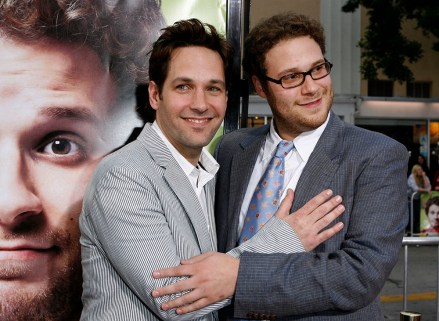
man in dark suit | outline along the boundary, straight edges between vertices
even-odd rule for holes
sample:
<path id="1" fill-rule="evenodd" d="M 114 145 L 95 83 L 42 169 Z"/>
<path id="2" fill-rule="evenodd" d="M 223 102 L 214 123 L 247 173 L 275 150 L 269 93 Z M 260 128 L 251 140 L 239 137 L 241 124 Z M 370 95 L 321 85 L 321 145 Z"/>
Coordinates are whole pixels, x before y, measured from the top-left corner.
<path id="1" fill-rule="evenodd" d="M 317 21 L 290 12 L 274 16 L 262 22 L 251 31 L 245 45 L 243 65 L 258 94 L 267 99 L 273 114 L 272 124 L 260 128 L 238 130 L 225 136 L 217 147 L 216 156 L 220 165 L 216 194 L 216 219 L 219 251 L 227 251 L 236 246 L 241 234 L 252 194 L 278 143 L 282 140 L 293 142 L 295 148 L 285 156 L 285 188 L 295 189 L 293 212 L 302 206 L 313 196 L 327 188 L 342 196 L 346 212 L 335 221 L 344 223 L 343 230 L 311 251 L 291 254 L 266 254 L 245 252 L 240 256 L 239 270 L 235 280 L 221 266 L 221 261 L 214 255 L 205 255 L 185 263 L 183 272 L 193 280 L 177 290 L 193 289 L 190 300 L 185 300 L 184 296 L 174 301 L 180 304 L 191 303 L 179 309 L 186 313 L 222 298 L 234 294 L 233 304 L 223 314 L 223 318 L 302 320 L 383 320 L 379 299 L 379 292 L 397 260 L 405 227 L 407 223 L 406 192 L 407 151 L 401 144 L 385 136 L 344 123 L 331 111 L 333 92 L 330 74 L 332 65 L 325 57 L 325 43 L 323 29 Z M 221 290 L 227 281 L 235 283 L 234 293 Z M 272 231 L 282 240 L 282 232 Z M 169 302 L 166 307 L 172 307 L 175 302 Z M 294 232 L 301 234 L 301 227 Z M 158 290 L 166 292 L 169 288 Z"/>

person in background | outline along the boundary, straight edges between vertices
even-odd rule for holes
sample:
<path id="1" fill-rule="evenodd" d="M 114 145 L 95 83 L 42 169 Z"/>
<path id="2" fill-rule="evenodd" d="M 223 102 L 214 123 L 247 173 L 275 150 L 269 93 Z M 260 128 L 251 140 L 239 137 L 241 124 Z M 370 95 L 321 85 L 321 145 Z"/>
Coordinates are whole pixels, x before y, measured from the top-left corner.
<path id="1" fill-rule="evenodd" d="M 215 156 L 220 165 L 216 194 L 216 219 L 219 250 L 225 252 L 236 246 L 256 226 L 247 225 L 254 220 L 253 209 L 259 206 L 255 199 L 264 199 L 259 182 L 266 168 L 271 166 L 273 152 L 280 146 L 295 146 L 282 154 L 285 160 L 284 187 L 294 189 L 293 212 L 322 189 L 329 188 L 342 197 L 346 211 L 336 221 L 345 223 L 343 230 L 311 251 L 287 254 L 245 252 L 241 255 L 236 280 L 230 276 L 231 288 L 225 286 L 225 278 L 216 277 L 222 273 L 235 274 L 236 270 L 225 270 L 219 255 L 202 255 L 180 266 L 158 271 L 159 276 L 190 275 L 190 279 L 155 290 L 161 295 L 183 291 L 191 291 L 162 305 L 171 309 L 178 305 L 180 313 L 186 313 L 234 293 L 233 304 L 222 311 L 221 320 L 247 319 L 367 321 L 384 319 L 378 296 L 398 258 L 407 221 L 406 188 L 408 153 L 403 145 L 384 135 L 359 128 L 343 122 L 331 109 L 334 95 L 330 73 L 333 66 L 325 56 L 325 40 L 322 25 L 304 15 L 288 12 L 266 19 L 251 30 L 245 42 L 243 64 L 244 71 L 252 81 L 258 95 L 266 99 L 272 110 L 273 120 L 269 125 L 258 128 L 237 130 L 226 135 L 218 144 Z M 281 241 L 285 232 L 273 230 L 271 234 L 277 234 Z"/>
<path id="2" fill-rule="evenodd" d="M 138 120 L 134 108 L 134 90 L 137 83 L 147 82 L 148 53 L 164 22 L 158 6 L 155 0 L 138 1 L 135 5 L 126 1 L 74 1 L 0 0 L 0 232 L 0 321 L 79 321 L 82 306 L 81 301 L 82 283 L 78 220 L 86 184 L 98 161 L 125 141 Z"/>
<path id="3" fill-rule="evenodd" d="M 426 174 L 430 181 L 432 181 L 433 180 L 432 171 L 431 172 L 429 166 L 428 168 L 427 162 L 424 156 L 420 154 L 417 158 L 417 164 L 421 166 L 423 170 Z"/>
<path id="4" fill-rule="evenodd" d="M 430 192 L 431 190 L 431 184 L 429 178 L 420 165 L 414 165 L 412 168 L 411 174 L 409 176 L 407 180 L 407 184 L 409 189 L 409 194 L 417 192 Z"/>
<path id="5" fill-rule="evenodd" d="M 407 180 L 409 204 L 410 211 L 412 211 L 410 217 L 413 217 L 413 223 L 409 222 L 409 225 L 413 224 L 413 233 L 419 233 L 420 229 L 420 207 L 421 209 L 420 193 L 428 192 L 429 194 L 431 191 L 431 185 L 430 181 L 428 177 L 420 165 L 416 164 L 417 165 L 413 165 L 411 172 Z"/>

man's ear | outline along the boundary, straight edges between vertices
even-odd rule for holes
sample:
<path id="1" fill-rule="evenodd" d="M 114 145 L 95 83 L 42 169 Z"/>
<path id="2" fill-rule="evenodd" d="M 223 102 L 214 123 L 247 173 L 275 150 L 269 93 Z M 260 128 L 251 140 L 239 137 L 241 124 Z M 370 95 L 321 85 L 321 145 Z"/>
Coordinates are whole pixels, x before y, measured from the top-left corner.
<path id="1" fill-rule="evenodd" d="M 251 78 L 253 83 L 253 85 L 257 94 L 263 98 L 266 98 L 266 94 L 265 93 L 261 82 L 259 78 L 255 75 L 254 74 Z"/>
<path id="2" fill-rule="evenodd" d="M 153 81 L 149 81 L 148 90 L 149 94 L 149 98 L 150 106 L 155 110 L 157 110 L 159 105 L 160 95 L 159 90 L 157 84 Z"/>

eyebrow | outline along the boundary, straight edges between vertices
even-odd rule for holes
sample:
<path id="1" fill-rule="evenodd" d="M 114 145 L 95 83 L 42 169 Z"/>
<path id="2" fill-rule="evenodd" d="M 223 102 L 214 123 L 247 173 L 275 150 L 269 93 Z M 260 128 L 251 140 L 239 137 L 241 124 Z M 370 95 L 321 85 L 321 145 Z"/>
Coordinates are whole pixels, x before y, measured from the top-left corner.
<path id="1" fill-rule="evenodd" d="M 48 117 L 52 119 L 70 119 L 88 122 L 91 123 L 98 123 L 98 119 L 89 109 L 82 107 L 45 107 L 39 114 L 43 116 Z"/>
<path id="2" fill-rule="evenodd" d="M 176 77 L 172 82 L 172 83 L 179 82 L 189 82 L 189 83 L 193 82 L 193 79 L 186 77 Z M 210 84 L 220 84 L 224 86 L 225 86 L 225 81 L 224 81 L 220 79 L 211 79 L 207 82 Z"/>
<path id="3" fill-rule="evenodd" d="M 300 68 L 293 67 L 288 69 L 284 71 L 289 74 L 294 73 L 306 72 L 299 69 Z M 318 60 L 311 64 L 311 68 L 310 66 L 307 71 L 308 71 L 317 66 L 321 64 L 325 63 L 325 59 L 323 58 L 320 60 Z"/>

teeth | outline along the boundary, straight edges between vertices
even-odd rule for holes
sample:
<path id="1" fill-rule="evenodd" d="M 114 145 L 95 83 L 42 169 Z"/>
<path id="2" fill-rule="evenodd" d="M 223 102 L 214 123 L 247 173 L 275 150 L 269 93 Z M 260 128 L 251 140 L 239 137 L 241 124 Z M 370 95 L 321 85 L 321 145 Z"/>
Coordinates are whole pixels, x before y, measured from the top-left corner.
<path id="1" fill-rule="evenodd" d="M 203 119 L 187 119 L 191 122 L 198 123 L 203 123 L 206 121 Z"/>

